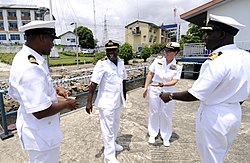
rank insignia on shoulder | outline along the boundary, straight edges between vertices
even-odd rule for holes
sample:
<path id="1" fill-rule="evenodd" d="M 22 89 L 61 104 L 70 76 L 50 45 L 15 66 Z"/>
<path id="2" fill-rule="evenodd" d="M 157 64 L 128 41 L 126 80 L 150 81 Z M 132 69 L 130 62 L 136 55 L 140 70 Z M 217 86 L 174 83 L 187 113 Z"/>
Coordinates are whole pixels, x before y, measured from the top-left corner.
<path id="1" fill-rule="evenodd" d="M 33 55 L 29 55 L 28 58 L 29 62 L 35 64 L 39 65 L 36 60 L 36 59 Z"/>
<path id="2" fill-rule="evenodd" d="M 160 65 L 162 65 L 162 63 L 160 62 L 157 63 Z"/>
<path id="3" fill-rule="evenodd" d="M 182 62 L 178 61 L 177 64 L 178 65 L 183 65 Z"/>
<path id="4" fill-rule="evenodd" d="M 162 59 L 164 57 L 162 56 L 157 56 L 158 59 Z"/>
<path id="5" fill-rule="evenodd" d="M 222 54 L 222 52 L 217 52 L 219 53 L 211 53 L 208 57 L 209 60 L 213 60 Z"/>
<path id="6" fill-rule="evenodd" d="M 171 71 L 172 70 L 176 70 L 177 68 L 177 66 L 173 64 L 171 65 L 170 66 Z"/>

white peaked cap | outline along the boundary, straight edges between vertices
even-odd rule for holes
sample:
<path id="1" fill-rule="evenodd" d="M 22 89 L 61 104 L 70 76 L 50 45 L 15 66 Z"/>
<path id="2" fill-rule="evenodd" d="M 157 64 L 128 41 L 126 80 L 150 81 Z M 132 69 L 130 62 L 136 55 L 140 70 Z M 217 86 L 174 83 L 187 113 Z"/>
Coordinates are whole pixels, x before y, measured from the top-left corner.
<path id="1" fill-rule="evenodd" d="M 34 20 L 36 21 L 31 21 L 31 22 L 24 25 L 20 27 L 19 26 L 19 31 L 22 32 L 33 29 L 49 28 L 50 28 L 54 29 L 55 27 L 55 21 L 48 21 Z"/>
<path id="2" fill-rule="evenodd" d="M 235 28 L 239 30 L 243 29 L 243 28 L 246 26 L 240 23 L 234 19 L 230 17 L 225 16 L 221 16 L 210 14 L 209 15 L 210 20 L 216 21 L 230 26 Z"/>

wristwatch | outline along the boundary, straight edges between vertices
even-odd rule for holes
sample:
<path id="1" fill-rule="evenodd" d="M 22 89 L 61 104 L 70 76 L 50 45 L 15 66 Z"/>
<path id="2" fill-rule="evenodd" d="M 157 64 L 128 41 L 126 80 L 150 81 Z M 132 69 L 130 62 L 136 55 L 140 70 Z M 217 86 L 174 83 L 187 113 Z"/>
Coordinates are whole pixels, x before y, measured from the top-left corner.
<path id="1" fill-rule="evenodd" d="M 173 93 L 171 92 L 168 97 L 170 100 L 173 100 Z"/>

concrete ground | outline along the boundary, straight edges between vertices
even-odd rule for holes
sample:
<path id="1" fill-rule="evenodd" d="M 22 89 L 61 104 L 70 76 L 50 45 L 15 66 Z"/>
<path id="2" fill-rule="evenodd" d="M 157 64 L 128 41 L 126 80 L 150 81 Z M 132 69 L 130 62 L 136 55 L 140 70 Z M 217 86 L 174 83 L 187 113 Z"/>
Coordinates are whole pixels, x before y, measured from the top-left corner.
<path id="1" fill-rule="evenodd" d="M 176 106 L 173 115 L 173 132 L 170 147 L 164 147 L 160 138 L 158 138 L 155 145 L 149 145 L 147 142 L 148 138 L 147 131 L 147 118 L 148 100 L 142 98 L 142 88 L 138 88 L 138 89 L 128 92 L 127 108 L 124 108 L 121 119 L 121 128 L 118 137 L 118 143 L 124 146 L 124 151 L 117 153 L 118 160 L 122 163 L 190 163 L 201 162 L 196 149 L 195 138 L 195 114 L 198 108 L 199 102 L 191 102 L 187 103 L 183 102 L 176 102 Z M 103 163 L 103 143 L 100 130 L 98 110 L 96 108 L 90 116 L 84 111 L 84 107 L 77 110 L 66 113 L 61 116 L 61 127 L 64 134 L 64 138 L 61 146 L 60 159 L 60 163 Z M 249 99 L 243 103 L 243 118 L 241 126 L 241 130 L 229 151 L 225 161 L 227 163 L 250 163 L 250 107 L 250 101 Z M 27 155 L 25 151 L 21 149 L 18 139 L 16 132 L 13 137 L 3 141 L 0 140 L 0 163 L 20 163 L 27 162 Z M 177 85 L 178 90 L 185 90 L 190 87 L 194 81 L 186 79 L 182 79 Z"/>

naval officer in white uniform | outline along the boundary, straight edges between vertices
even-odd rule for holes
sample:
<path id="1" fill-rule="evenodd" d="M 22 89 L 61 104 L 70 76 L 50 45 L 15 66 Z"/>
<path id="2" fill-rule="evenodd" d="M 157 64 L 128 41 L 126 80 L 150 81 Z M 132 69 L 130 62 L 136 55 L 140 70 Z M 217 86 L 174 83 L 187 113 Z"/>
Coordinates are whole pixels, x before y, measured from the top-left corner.
<path id="1" fill-rule="evenodd" d="M 172 100 L 191 101 L 200 100 L 200 106 L 196 118 L 196 141 L 199 154 L 203 163 L 223 163 L 226 155 L 232 143 L 235 139 L 240 129 L 241 117 L 242 113 L 240 104 L 249 97 L 250 89 L 250 54 L 246 51 L 239 49 L 234 43 L 234 37 L 244 26 L 231 17 L 220 16 L 209 14 L 209 20 L 206 27 L 203 27 L 207 34 L 206 43 L 206 48 L 213 51 L 213 53 L 209 55 L 208 60 L 204 62 L 201 68 L 199 77 L 188 91 L 171 93 L 164 93 L 160 95 L 164 102 L 168 102 Z"/>
<path id="2" fill-rule="evenodd" d="M 148 126 L 149 138 L 148 142 L 151 144 L 155 143 L 156 136 L 157 136 L 159 132 L 163 140 L 163 145 L 167 147 L 171 145 L 169 141 L 172 134 L 172 114 L 174 107 L 175 103 L 176 102 L 172 101 L 166 104 L 160 99 L 159 94 L 162 92 L 172 92 L 176 91 L 175 85 L 180 79 L 181 74 L 182 70 L 182 66 L 177 64 L 175 58 L 176 54 L 180 51 L 180 44 L 176 42 L 169 42 L 164 49 L 165 57 L 160 56 L 155 58 L 154 62 L 150 65 L 148 74 L 146 80 L 143 95 L 144 99 L 149 91 L 149 103 L 148 122 Z M 152 78 L 152 83 L 150 83 Z"/>
<path id="3" fill-rule="evenodd" d="M 24 149 L 28 151 L 29 159 L 30 163 L 59 163 L 59 149 L 62 138 L 62 133 L 60 129 L 59 118 L 60 111 L 66 108 L 73 110 L 78 107 L 78 102 L 75 100 L 71 100 L 60 102 L 57 101 L 57 93 L 66 98 L 67 96 L 66 92 L 54 87 L 46 61 L 41 55 L 49 55 L 52 47 L 53 47 L 53 40 L 57 37 L 55 31 L 55 21 L 33 21 L 21 27 L 20 26 L 19 31 L 24 32 L 27 38 L 27 40 L 23 47 L 15 56 L 10 70 L 9 87 L 8 94 L 16 101 L 20 104 L 17 115 L 16 125 L 21 144 Z"/>
<path id="4" fill-rule="evenodd" d="M 125 106 L 126 92 L 126 81 L 127 75 L 125 67 L 123 62 L 118 56 L 119 44 L 111 40 L 105 44 L 107 58 L 103 60 L 99 60 L 94 68 L 91 80 L 91 84 L 89 90 L 88 99 L 86 107 L 86 111 L 90 114 L 92 110 L 92 100 L 95 89 L 99 84 L 98 93 L 95 102 L 95 107 L 99 108 L 99 112 L 101 128 L 102 133 L 104 142 L 104 161 L 110 163 L 119 163 L 115 156 L 116 151 L 122 151 L 123 147 L 115 142 L 118 134 L 119 129 L 120 119 L 122 108 L 122 106 Z"/>

